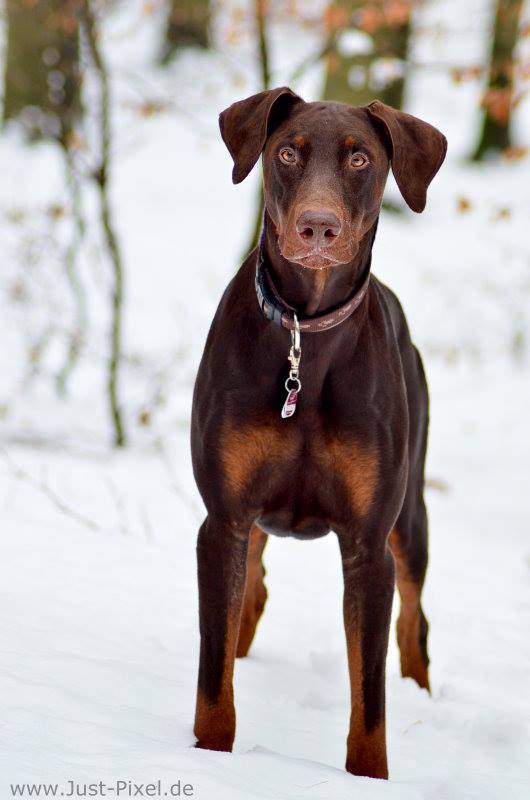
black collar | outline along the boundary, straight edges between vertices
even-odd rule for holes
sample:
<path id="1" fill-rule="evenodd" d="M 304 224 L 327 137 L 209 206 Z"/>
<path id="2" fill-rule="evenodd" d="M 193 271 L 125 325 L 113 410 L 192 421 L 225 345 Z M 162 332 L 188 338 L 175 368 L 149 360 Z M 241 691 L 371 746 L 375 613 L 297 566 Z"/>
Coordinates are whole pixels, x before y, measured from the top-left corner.
<path id="1" fill-rule="evenodd" d="M 264 262 L 264 239 L 265 227 L 263 227 L 256 255 L 255 289 L 259 306 L 266 319 L 281 327 L 291 330 L 295 328 L 294 321 L 295 309 L 282 299 L 274 286 L 273 282 Z M 364 279 L 358 290 L 343 304 L 332 311 L 322 315 L 306 318 L 297 317 L 300 331 L 313 333 L 328 330 L 340 324 L 350 317 L 362 302 L 368 290 L 370 280 L 371 252 Z"/>

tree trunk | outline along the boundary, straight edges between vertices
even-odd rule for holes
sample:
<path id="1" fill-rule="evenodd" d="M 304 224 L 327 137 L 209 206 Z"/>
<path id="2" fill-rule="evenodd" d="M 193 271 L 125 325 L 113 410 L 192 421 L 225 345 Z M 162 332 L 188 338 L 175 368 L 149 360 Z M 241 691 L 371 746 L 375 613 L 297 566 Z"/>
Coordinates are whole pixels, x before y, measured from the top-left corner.
<path id="1" fill-rule="evenodd" d="M 7 49 L 4 80 L 4 120 L 20 119 L 30 140 L 46 138 L 54 139 L 66 146 L 80 111 L 79 27 L 78 22 L 79 0 L 6 0 L 7 32 Z"/>
<path id="2" fill-rule="evenodd" d="M 328 28 L 359 31 L 366 34 L 368 52 L 356 53 L 349 55 L 342 52 L 340 31 L 328 56 L 324 94 L 324 99 L 343 102 L 353 105 L 364 105 L 375 99 L 399 109 L 403 106 L 405 82 L 405 71 L 411 22 L 412 0 L 374 0 L 368 3 L 364 0 L 343 0 L 328 10 L 327 19 Z"/>
<path id="3" fill-rule="evenodd" d="M 209 29 L 211 9 L 209 0 L 169 0 L 169 8 L 161 59 L 161 63 L 168 63 L 181 48 L 190 47 L 209 48 Z"/>
<path id="4" fill-rule="evenodd" d="M 511 146 L 511 123 L 514 95 L 514 51 L 517 41 L 523 4 L 523 0 L 496 0 L 496 9 L 487 88 L 482 98 L 483 115 L 478 144 L 472 156 L 472 160 L 480 162 L 488 152 L 502 152 Z"/>

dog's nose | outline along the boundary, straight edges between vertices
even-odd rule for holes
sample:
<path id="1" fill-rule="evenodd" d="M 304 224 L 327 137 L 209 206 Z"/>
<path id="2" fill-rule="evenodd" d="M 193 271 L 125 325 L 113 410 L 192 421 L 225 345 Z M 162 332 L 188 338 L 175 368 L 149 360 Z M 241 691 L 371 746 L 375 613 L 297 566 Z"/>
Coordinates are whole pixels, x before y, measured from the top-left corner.
<path id="1" fill-rule="evenodd" d="M 341 224 L 339 219 L 335 213 L 331 211 L 318 211 L 310 210 L 302 213 L 299 217 L 296 224 L 297 233 L 305 243 L 315 247 L 324 248 L 329 247 L 340 233 L 341 229 Z"/>

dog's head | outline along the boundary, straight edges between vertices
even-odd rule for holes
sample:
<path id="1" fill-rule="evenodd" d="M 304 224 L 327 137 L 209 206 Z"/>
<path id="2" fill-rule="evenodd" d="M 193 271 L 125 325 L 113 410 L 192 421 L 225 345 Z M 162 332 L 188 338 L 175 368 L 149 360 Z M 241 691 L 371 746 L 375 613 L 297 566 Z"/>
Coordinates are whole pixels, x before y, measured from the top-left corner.
<path id="1" fill-rule="evenodd" d="M 333 102 L 307 103 L 286 87 L 260 93 L 235 103 L 221 113 L 219 121 L 222 137 L 234 161 L 233 182 L 238 184 L 248 175 L 263 152 L 265 205 L 276 229 L 280 251 L 287 260 L 315 269 L 351 262 L 355 256 L 361 240 L 377 219 L 390 164 L 401 193 L 411 209 L 419 213 L 425 208 L 427 187 L 444 160 L 447 145 L 445 137 L 435 128 L 419 119 L 376 101 L 365 107 L 355 107 Z"/>

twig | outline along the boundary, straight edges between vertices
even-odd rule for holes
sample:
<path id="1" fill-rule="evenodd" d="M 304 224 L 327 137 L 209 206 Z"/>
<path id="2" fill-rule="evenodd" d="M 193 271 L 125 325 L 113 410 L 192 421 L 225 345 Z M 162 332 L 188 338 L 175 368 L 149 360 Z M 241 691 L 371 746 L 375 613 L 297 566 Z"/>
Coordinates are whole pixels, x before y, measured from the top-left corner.
<path id="1" fill-rule="evenodd" d="M 11 471 L 15 478 L 24 482 L 44 495 L 60 512 L 92 531 L 101 531 L 102 529 L 100 525 L 76 510 L 68 504 L 44 481 L 36 478 L 18 466 L 4 448 L 0 448 L 1 453 L 4 461 Z"/>
<path id="2" fill-rule="evenodd" d="M 139 502 L 138 507 L 139 514 L 142 524 L 146 539 L 152 545 L 154 541 L 154 534 L 152 526 L 151 521 L 144 505 Z"/>
<path id="3" fill-rule="evenodd" d="M 183 500 L 197 520 L 201 519 L 202 515 L 198 505 L 182 488 L 178 482 L 171 461 L 165 448 L 161 440 L 158 440 L 155 446 L 169 479 L 171 486 L 178 496 Z"/>
<path id="4" fill-rule="evenodd" d="M 430 478 L 426 478 L 425 483 L 426 488 L 435 490 L 441 493 L 447 493 L 451 490 L 448 482 L 440 478 L 432 477 Z"/>
<path id="5" fill-rule="evenodd" d="M 67 184 L 70 192 L 74 229 L 71 241 L 65 255 L 65 262 L 66 272 L 76 307 L 77 324 L 71 338 L 65 363 L 56 378 L 56 383 L 59 394 L 65 395 L 67 382 L 79 359 L 81 349 L 86 338 L 87 317 L 86 304 L 83 286 L 76 267 L 77 255 L 85 233 L 85 223 L 82 215 L 80 186 L 79 179 L 74 166 L 72 152 L 65 147 L 64 154 L 66 169 Z"/>
<path id="6" fill-rule="evenodd" d="M 129 536 L 129 531 L 123 498 L 112 478 L 106 473 L 103 477 L 106 484 L 109 490 L 109 492 L 115 504 L 121 533 L 126 536 Z"/>

